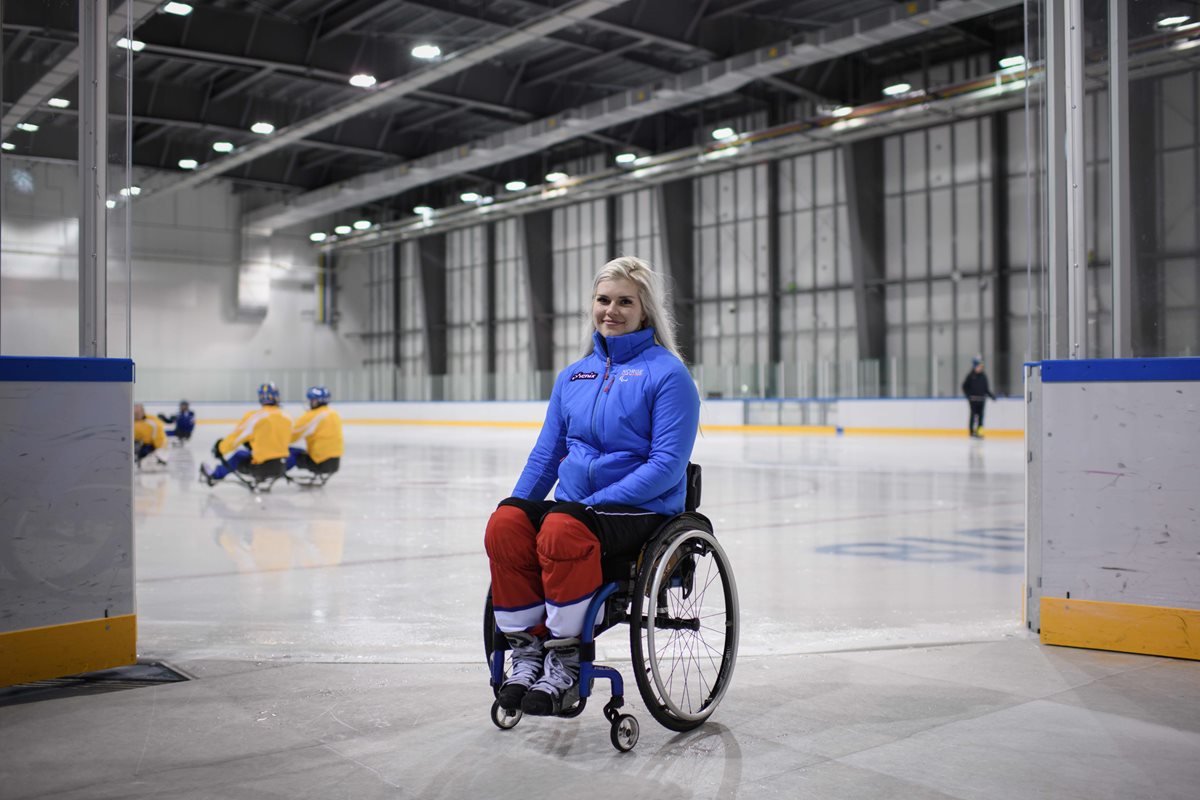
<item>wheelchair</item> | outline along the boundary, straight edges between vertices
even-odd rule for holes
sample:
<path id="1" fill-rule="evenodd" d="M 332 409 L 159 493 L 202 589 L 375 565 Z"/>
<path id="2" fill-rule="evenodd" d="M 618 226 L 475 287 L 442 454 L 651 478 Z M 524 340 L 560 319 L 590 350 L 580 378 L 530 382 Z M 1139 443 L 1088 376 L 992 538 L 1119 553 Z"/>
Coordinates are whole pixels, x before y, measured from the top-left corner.
<path id="1" fill-rule="evenodd" d="M 620 712 L 624 704 L 624 682 L 618 669 L 595 663 L 595 637 L 620 623 L 628 624 L 632 664 L 638 690 L 649 712 L 662 726 L 677 732 L 689 732 L 704 723 L 718 706 L 729 685 L 738 651 L 739 609 L 735 580 L 726 555 L 716 538 L 710 521 L 698 511 L 702 471 L 698 465 L 688 464 L 686 510 L 663 524 L 647 541 L 634 559 L 605 559 L 602 563 L 604 582 L 588 606 L 580 642 L 580 673 L 577 697 L 565 698 L 558 716 L 572 718 L 582 713 L 598 679 L 610 681 L 611 697 L 602 710 L 610 726 L 610 743 L 622 753 L 633 749 L 641 733 L 636 717 Z M 507 675 L 507 639 L 495 625 L 490 586 L 484 606 L 484 646 L 490 668 L 493 695 L 497 695 Z M 503 731 L 517 726 L 523 711 L 501 709 L 498 698 L 491 707 L 491 721 Z"/>

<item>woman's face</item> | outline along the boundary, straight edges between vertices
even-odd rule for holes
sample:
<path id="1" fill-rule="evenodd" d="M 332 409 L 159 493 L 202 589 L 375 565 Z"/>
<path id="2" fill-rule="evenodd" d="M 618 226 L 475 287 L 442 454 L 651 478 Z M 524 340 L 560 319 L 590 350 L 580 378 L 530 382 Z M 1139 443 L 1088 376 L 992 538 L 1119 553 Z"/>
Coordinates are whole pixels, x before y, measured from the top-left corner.
<path id="1" fill-rule="evenodd" d="M 618 336 L 639 330 L 645 322 L 644 312 L 637 286 L 633 281 L 623 279 L 603 280 L 597 285 L 593 302 L 593 321 L 596 329 L 602 336 Z"/>

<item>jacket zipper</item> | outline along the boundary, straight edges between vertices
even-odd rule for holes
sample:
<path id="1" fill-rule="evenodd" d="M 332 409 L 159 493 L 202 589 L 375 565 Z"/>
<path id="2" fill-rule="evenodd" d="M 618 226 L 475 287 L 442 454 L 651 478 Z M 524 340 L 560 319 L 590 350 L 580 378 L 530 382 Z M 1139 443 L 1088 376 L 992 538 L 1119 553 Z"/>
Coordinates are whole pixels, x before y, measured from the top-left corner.
<path id="1" fill-rule="evenodd" d="M 592 431 L 594 440 L 598 443 L 600 439 L 597 427 L 597 414 L 599 402 L 601 398 L 601 392 L 598 392 L 593 404 L 592 423 Z M 597 459 L 593 458 L 588 468 L 589 484 L 589 488 L 594 494 L 594 470 Z M 605 372 L 601 384 L 604 387 L 608 380 L 612 362 L 611 354 L 606 359 Z M 603 388 L 603 392 L 607 392 L 607 388 Z"/>

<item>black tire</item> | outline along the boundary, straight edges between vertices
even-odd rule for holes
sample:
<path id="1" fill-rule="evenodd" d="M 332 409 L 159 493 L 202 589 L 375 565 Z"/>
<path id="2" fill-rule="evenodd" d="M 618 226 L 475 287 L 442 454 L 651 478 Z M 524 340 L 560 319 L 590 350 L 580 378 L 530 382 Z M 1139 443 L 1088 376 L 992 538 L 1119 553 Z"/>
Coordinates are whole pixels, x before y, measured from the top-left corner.
<path id="1" fill-rule="evenodd" d="M 494 650 L 494 638 L 495 624 L 492 593 L 490 585 L 489 585 L 486 596 L 483 617 L 483 639 L 485 651 L 485 659 L 490 668 L 492 654 Z"/>
<path id="2" fill-rule="evenodd" d="M 692 730 L 702 724 L 714 711 L 728 687 L 736 660 L 738 640 L 738 606 L 736 586 L 726 555 L 702 517 L 684 515 L 670 522 L 645 548 L 635 585 L 629 622 L 633 668 L 639 691 L 650 713 L 663 727 L 680 732 Z"/>

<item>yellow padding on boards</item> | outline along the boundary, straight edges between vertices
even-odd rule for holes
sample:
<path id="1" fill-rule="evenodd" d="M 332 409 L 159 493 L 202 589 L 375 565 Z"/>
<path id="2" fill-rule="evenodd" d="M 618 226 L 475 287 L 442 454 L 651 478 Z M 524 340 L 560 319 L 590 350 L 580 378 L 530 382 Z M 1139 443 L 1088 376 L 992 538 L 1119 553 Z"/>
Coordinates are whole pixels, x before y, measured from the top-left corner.
<path id="1" fill-rule="evenodd" d="M 1040 604 L 1041 618 L 1041 642 L 1047 644 L 1200 660 L 1200 610 L 1107 602 L 1043 597 Z"/>
<path id="2" fill-rule="evenodd" d="M 112 668 L 136 663 L 136 615 L 118 616 L 0 633 L 0 686 L 4 686 Z"/>
<path id="3" fill-rule="evenodd" d="M 353 426 L 438 426 L 482 428 L 537 429 L 542 426 L 542 421 L 507 421 L 408 419 L 385 418 L 365 419 L 343 418 L 343 424 Z M 701 430 L 707 432 L 782 435 L 804 435 L 833 436 L 839 433 L 836 426 L 803 425 L 799 426 L 779 425 L 713 425 L 701 424 Z M 840 430 L 842 434 L 848 436 L 897 436 L 967 438 L 967 433 L 960 429 L 906 428 L 883 428 L 851 427 Z M 996 429 L 985 432 L 985 437 L 1001 439 L 1021 439 L 1025 436 L 1022 430 Z M 197 422 L 202 425 L 234 426 L 239 420 L 229 419 L 206 419 Z"/>

